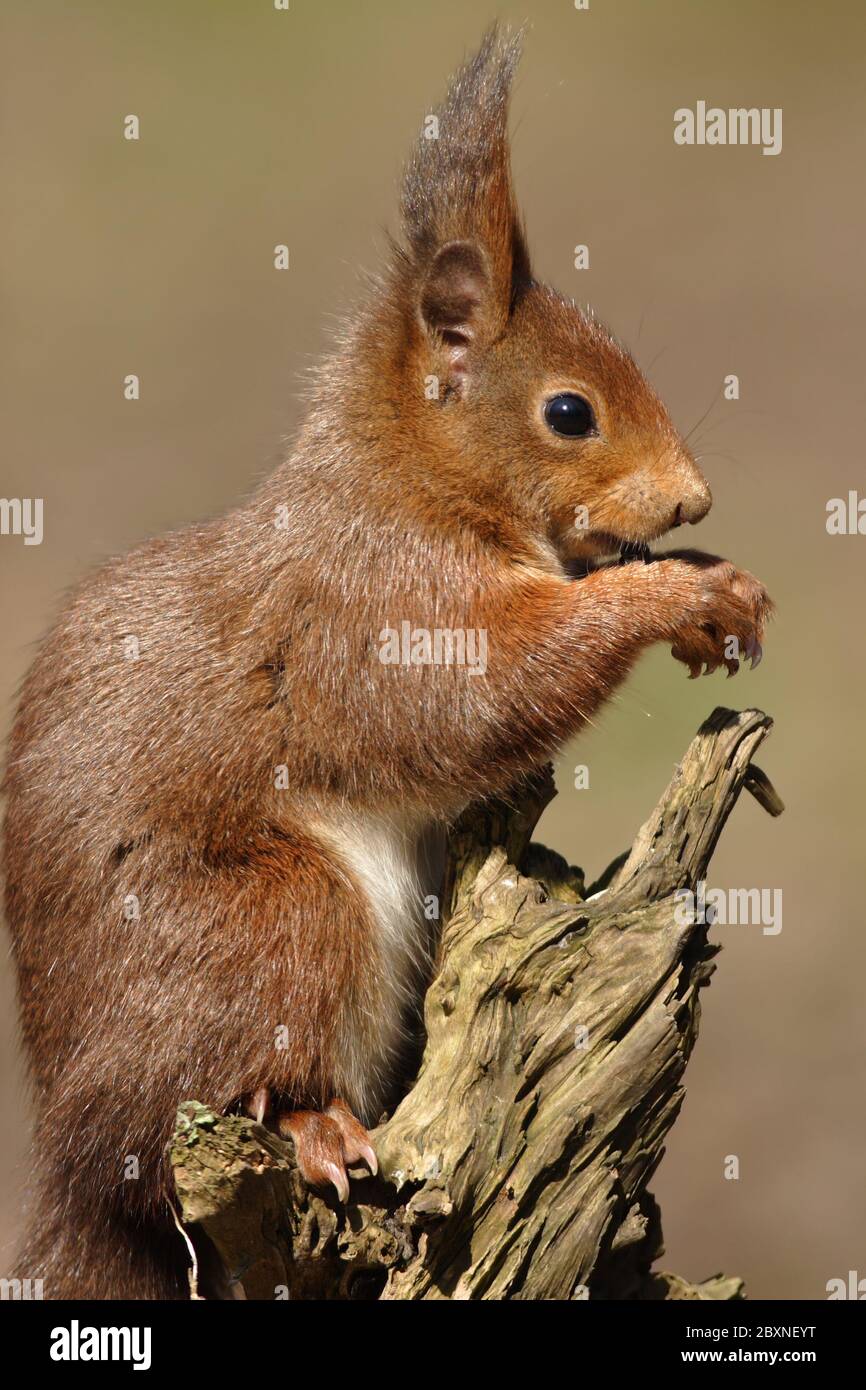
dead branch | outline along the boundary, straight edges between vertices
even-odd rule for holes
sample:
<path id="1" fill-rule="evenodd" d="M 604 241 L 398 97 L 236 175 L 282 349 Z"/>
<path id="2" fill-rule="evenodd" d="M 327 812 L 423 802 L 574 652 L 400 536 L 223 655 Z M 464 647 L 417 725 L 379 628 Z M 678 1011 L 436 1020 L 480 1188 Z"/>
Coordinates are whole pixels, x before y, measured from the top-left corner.
<path id="1" fill-rule="evenodd" d="M 182 1219 L 198 1254 L 200 1291 L 209 1297 L 428 1299 L 728 1298 L 740 1296 L 741 1281 L 718 1276 L 699 1286 L 651 1269 L 663 1250 L 659 1212 L 647 1189 L 684 1096 L 682 1077 L 699 1025 L 699 992 L 714 970 L 706 926 L 692 920 L 674 895 L 702 880 L 723 827 L 744 785 L 774 816 L 783 808 L 770 782 L 750 761 L 772 726 L 766 714 L 718 709 L 702 726 L 631 849 L 587 890 L 580 872 L 530 840 L 536 822 L 555 790 L 549 768 L 524 785 L 512 806 L 499 802 L 470 807 L 452 831 L 440 965 L 425 999 L 426 1048 L 418 1077 L 393 1114 L 374 1134 L 381 1176 L 354 1181 L 349 1206 L 306 1187 L 294 1164 L 292 1145 L 240 1116 L 219 1117 L 194 1101 L 181 1107 L 170 1153 Z"/>

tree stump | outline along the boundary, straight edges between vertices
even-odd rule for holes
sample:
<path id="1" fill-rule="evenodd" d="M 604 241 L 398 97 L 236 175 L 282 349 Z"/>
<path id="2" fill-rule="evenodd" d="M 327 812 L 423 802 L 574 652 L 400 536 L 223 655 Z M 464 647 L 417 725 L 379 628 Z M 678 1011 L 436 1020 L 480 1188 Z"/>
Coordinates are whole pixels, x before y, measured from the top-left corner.
<path id="1" fill-rule="evenodd" d="M 698 1286 L 651 1269 L 663 1250 L 659 1210 L 647 1189 L 684 1096 L 682 1078 L 699 1026 L 699 992 L 715 968 L 706 926 L 684 910 L 682 892 L 702 880 L 724 824 L 744 786 L 775 816 L 783 807 L 767 778 L 750 760 L 773 726 L 765 713 L 719 709 L 703 724 L 631 849 L 587 889 L 581 871 L 530 840 L 537 820 L 554 793 L 551 768 L 540 770 L 510 800 L 472 806 L 451 831 L 439 963 L 425 1002 L 426 1045 L 418 1076 L 393 1113 L 373 1134 L 381 1174 L 353 1178 L 350 1203 L 307 1187 L 295 1166 L 292 1145 L 242 1116 L 217 1116 L 196 1100 L 181 1105 L 170 1151 L 180 1219 L 190 1249 L 192 1297 L 383 1299 L 735 1298 L 742 1295 L 741 1280 L 717 1276 Z"/>

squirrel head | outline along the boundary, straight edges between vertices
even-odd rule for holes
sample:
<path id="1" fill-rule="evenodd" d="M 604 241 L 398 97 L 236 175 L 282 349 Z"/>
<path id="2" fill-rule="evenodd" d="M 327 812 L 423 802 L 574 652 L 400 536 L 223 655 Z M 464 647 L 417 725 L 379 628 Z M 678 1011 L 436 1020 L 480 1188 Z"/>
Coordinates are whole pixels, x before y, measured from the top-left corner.
<path id="1" fill-rule="evenodd" d="M 512 191 L 507 106 L 522 39 L 493 27 L 474 56 L 454 75 L 444 102 L 427 122 L 405 174 L 402 202 L 403 233 L 365 333 L 365 351 L 377 350 L 375 409 L 395 422 L 417 480 L 422 472 L 456 496 L 471 497 L 552 544 L 563 562 L 610 553 L 626 542 L 649 542 L 679 523 L 700 521 L 712 503 L 708 486 L 658 398 L 630 356 L 594 318 L 533 278 L 524 231 Z"/>

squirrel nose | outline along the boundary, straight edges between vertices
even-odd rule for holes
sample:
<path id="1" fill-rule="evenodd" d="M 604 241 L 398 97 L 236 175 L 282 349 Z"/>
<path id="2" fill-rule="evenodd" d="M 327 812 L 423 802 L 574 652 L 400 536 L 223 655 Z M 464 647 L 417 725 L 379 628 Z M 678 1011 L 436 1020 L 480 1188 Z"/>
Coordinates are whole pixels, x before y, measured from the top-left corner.
<path id="1" fill-rule="evenodd" d="M 693 484 L 677 504 L 675 509 L 672 527 L 677 527 L 686 522 L 694 524 L 702 520 L 709 510 L 712 504 L 712 496 L 709 488 L 704 479 L 698 475 L 695 479 Z"/>

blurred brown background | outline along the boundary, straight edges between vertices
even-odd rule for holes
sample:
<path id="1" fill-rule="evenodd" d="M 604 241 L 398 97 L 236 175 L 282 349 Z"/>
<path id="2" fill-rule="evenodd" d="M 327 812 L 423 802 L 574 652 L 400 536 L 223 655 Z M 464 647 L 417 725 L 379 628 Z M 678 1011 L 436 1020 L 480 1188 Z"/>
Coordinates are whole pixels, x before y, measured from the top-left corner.
<path id="1" fill-rule="evenodd" d="M 789 806 L 774 823 L 749 798 L 738 805 L 713 865 L 713 886 L 783 888 L 784 928 L 774 937 L 751 925 L 717 929 L 726 946 L 704 1005 L 703 1031 L 688 1073 L 688 1096 L 654 1187 L 664 1210 L 668 1267 L 696 1279 L 720 1269 L 744 1275 L 753 1297 L 824 1298 L 827 1279 L 866 1269 L 862 852 L 865 537 L 826 535 L 826 500 L 866 485 L 863 455 L 864 48 L 866 12 L 858 0 L 727 0 L 596 0 L 582 13 L 568 0 L 363 0 L 293 0 L 287 14 L 267 0 L 113 0 L 75 5 L 14 2 L 5 7 L 2 264 L 5 268 L 2 495 L 45 498 L 44 544 L 2 536 L 2 721 L 10 718 L 17 685 L 65 587 L 101 556 L 233 503 L 278 456 L 302 415 L 303 372 L 327 346 L 330 324 L 359 291 L 358 268 L 376 267 L 384 226 L 394 223 L 399 165 L 453 67 L 495 14 L 531 22 L 514 104 L 514 168 L 538 274 L 597 310 L 637 354 L 685 432 L 707 413 L 694 438 L 717 500 L 696 541 L 760 573 L 780 609 L 760 671 L 691 683 L 663 650 L 647 658 L 598 727 L 560 760 L 560 797 L 544 819 L 545 838 L 593 874 L 630 841 L 700 721 L 718 702 L 765 707 L 778 725 L 760 760 Z M 3 964 L 0 1225 L 14 1240 L 28 1112 L 8 965 Z M 783 153 L 772 159 L 755 147 L 679 148 L 673 142 L 673 111 L 702 99 L 715 106 L 783 107 Z M 123 401 L 123 376 L 140 374 L 142 400 Z M 290 245 L 291 270 L 273 270 L 273 246 Z M 576 762 L 590 766 L 590 791 L 572 789 Z M 591 270 L 573 269 L 574 244 L 589 244 Z M 722 399 L 726 374 L 740 376 L 740 401 Z M 141 140 L 122 139 L 122 120 L 139 115 Z M 740 1157 L 740 1181 L 722 1176 L 728 1154 Z"/>

